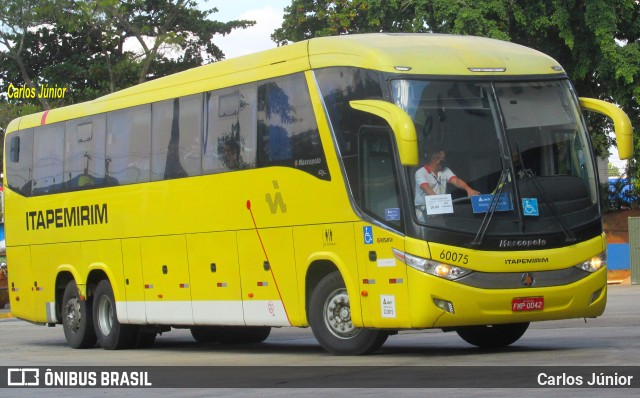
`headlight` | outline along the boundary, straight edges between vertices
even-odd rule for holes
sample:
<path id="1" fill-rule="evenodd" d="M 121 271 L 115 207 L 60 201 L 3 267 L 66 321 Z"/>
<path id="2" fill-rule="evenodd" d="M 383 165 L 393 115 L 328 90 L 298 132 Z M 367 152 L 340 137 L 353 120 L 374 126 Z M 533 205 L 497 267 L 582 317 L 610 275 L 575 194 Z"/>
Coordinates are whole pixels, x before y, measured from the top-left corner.
<path id="1" fill-rule="evenodd" d="M 397 259 L 409 266 L 419 271 L 449 280 L 456 280 L 471 273 L 472 271 L 468 269 L 423 258 L 411 255 L 395 249 L 393 249 L 394 254 Z"/>
<path id="2" fill-rule="evenodd" d="M 592 273 L 597 271 L 602 268 L 606 267 L 607 263 L 607 252 L 605 251 L 600 254 L 586 261 L 575 266 L 575 267 L 588 272 Z"/>

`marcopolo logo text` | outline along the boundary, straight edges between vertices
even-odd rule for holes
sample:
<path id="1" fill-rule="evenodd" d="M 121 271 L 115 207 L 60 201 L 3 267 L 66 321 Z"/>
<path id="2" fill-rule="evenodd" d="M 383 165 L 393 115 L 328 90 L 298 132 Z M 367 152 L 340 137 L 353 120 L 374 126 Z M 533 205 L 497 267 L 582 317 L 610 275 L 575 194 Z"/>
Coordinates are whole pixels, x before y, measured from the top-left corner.
<path id="1" fill-rule="evenodd" d="M 499 245 L 500 248 L 520 248 L 541 247 L 546 246 L 547 242 L 545 239 L 538 238 L 540 239 L 526 239 L 516 240 L 504 239 L 500 240 Z"/>

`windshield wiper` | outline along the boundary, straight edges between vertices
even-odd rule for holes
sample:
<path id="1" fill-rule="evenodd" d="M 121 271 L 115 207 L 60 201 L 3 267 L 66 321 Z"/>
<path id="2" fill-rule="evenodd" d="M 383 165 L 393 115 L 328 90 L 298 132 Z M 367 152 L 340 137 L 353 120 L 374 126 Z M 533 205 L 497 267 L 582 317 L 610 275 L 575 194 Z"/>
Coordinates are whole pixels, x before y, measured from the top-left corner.
<path id="1" fill-rule="evenodd" d="M 508 170 L 503 168 L 498 183 L 496 187 L 493 191 L 494 192 L 488 209 L 485 215 L 473 241 L 469 244 L 473 247 L 477 247 L 481 245 L 485 234 L 491 221 L 494 214 L 498 206 L 500 198 L 507 180 L 509 176 Z"/>

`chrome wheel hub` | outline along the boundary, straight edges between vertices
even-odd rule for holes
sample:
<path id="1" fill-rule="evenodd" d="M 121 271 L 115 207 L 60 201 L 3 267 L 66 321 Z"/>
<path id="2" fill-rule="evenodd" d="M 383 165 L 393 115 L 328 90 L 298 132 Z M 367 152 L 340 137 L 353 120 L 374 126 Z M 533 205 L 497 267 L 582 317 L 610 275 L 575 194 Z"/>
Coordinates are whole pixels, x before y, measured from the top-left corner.
<path id="1" fill-rule="evenodd" d="M 357 335 L 361 331 L 354 326 L 351 319 L 350 304 L 346 289 L 338 289 L 331 294 L 325 302 L 323 314 L 324 314 L 324 322 L 330 332 L 335 336 L 342 339 L 348 339 Z"/>

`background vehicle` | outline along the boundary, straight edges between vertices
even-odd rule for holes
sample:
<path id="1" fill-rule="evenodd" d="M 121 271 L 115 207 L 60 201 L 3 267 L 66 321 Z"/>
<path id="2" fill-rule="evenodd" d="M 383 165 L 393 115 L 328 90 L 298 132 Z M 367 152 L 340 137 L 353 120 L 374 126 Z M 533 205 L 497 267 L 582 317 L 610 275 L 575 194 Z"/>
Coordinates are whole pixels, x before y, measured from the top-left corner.
<path id="1" fill-rule="evenodd" d="M 579 106 L 609 115 L 614 121 L 621 158 L 631 155 L 631 129 L 627 116 L 613 105 L 590 99 L 578 100 L 564 71 L 553 59 L 523 46 L 475 37 L 379 34 L 314 39 L 265 52 L 217 63 L 146 83 L 90 102 L 24 117 L 9 124 L 5 147 L 8 255 L 11 262 L 12 312 L 17 317 L 44 324 L 62 324 L 68 344 L 79 349 L 97 344 L 109 349 L 151 345 L 157 333 L 173 327 L 190 328 L 197 341 L 254 342 L 265 340 L 272 326 L 310 326 L 321 345 L 335 354 L 362 354 L 376 349 L 397 329 L 434 328 L 457 331 L 469 343 L 485 347 L 506 346 L 519 339 L 532 321 L 599 316 L 606 305 L 606 259 L 593 154 Z M 419 214 L 414 203 L 414 174 L 425 162 L 424 151 L 434 144 L 445 148 L 452 169 L 484 195 L 472 200 L 453 192 L 427 199 Z"/>

